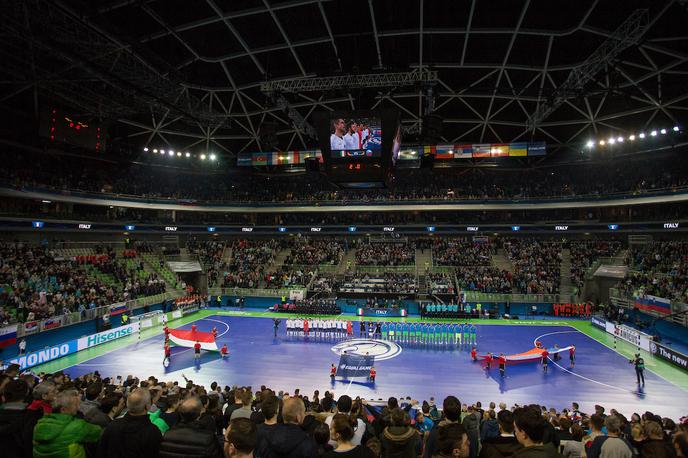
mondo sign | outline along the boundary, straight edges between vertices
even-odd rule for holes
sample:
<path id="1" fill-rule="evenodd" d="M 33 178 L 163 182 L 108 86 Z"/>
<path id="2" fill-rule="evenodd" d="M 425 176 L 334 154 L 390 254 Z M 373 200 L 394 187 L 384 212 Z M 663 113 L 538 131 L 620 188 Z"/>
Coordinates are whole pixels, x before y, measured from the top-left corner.
<path id="1" fill-rule="evenodd" d="M 12 359 L 11 363 L 18 364 L 22 370 L 55 360 L 64 356 L 98 345 L 130 335 L 139 330 L 139 323 L 132 323 L 132 324 L 73 340 L 42 350 Z"/>

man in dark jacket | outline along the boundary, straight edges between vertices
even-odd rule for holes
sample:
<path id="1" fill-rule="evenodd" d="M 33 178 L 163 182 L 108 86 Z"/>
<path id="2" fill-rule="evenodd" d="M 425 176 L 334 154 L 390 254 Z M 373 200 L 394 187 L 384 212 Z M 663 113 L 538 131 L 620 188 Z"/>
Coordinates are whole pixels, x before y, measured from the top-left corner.
<path id="1" fill-rule="evenodd" d="M 28 384 L 22 380 L 12 380 L 5 385 L 2 397 L 4 402 L 0 406 L 0 443 L 3 449 L 3 456 L 10 458 L 32 458 L 32 443 L 33 429 L 42 414 L 42 410 L 33 411 L 27 410 L 27 405 L 24 401 L 28 392 Z"/>
<path id="2" fill-rule="evenodd" d="M 385 457 L 393 458 L 416 458 L 420 450 L 420 440 L 418 432 L 413 428 L 410 427 L 410 417 L 404 410 L 397 408 L 390 413 L 390 426 L 386 427 L 380 439 L 382 444 L 383 452 Z"/>
<path id="3" fill-rule="evenodd" d="M 104 431 L 101 439 L 100 450 L 100 456 L 106 458 L 148 458 L 157 456 L 162 436 L 160 429 L 150 422 L 148 411 L 151 405 L 151 397 L 148 389 L 140 388 L 134 391 L 128 396 L 127 403 L 128 411 L 126 415 L 111 422 Z"/>
<path id="4" fill-rule="evenodd" d="M 184 401 L 177 409 L 181 421 L 166 433 L 160 445 L 160 458 L 173 458 L 184 456 L 215 458 L 222 458 L 223 454 L 219 441 L 215 434 L 198 421 L 202 411 L 203 405 L 198 397 L 193 397 Z"/>
<path id="5" fill-rule="evenodd" d="M 468 435 L 470 443 L 470 458 L 475 458 L 478 454 L 480 443 L 480 422 L 481 418 L 479 413 L 474 407 L 469 405 L 468 408 L 468 413 L 464 418 L 462 423 Z"/>
<path id="6" fill-rule="evenodd" d="M 423 458 L 430 458 L 439 450 L 437 442 L 438 442 L 438 428 L 451 423 L 459 423 L 461 418 L 461 404 L 458 398 L 454 396 L 449 396 L 444 399 L 443 406 L 443 414 L 444 418 L 434 426 L 429 435 L 424 449 Z"/>
<path id="7" fill-rule="evenodd" d="M 514 429 L 513 416 L 511 412 L 507 410 L 501 410 L 497 415 L 497 420 L 499 427 L 499 433 L 498 437 L 487 438 L 483 443 L 479 456 L 481 458 L 509 458 L 517 451 L 523 447 L 514 436 Z"/>
<path id="8" fill-rule="evenodd" d="M 264 397 L 261 403 L 261 411 L 265 418 L 264 422 L 257 426 L 256 437 L 256 444 L 255 449 L 257 457 L 263 457 L 268 456 L 267 436 L 269 436 L 276 427 L 278 423 L 279 398 L 271 394 Z"/>
<path id="9" fill-rule="evenodd" d="M 264 439 L 267 446 L 267 455 L 260 458 L 315 458 L 317 453 L 317 446 L 315 441 L 300 427 L 305 417 L 305 406 L 303 402 L 300 398 L 290 398 L 285 400 L 282 408 L 283 424 L 278 424 L 265 433 Z"/>
<path id="10" fill-rule="evenodd" d="M 515 434 L 518 441 L 524 447 L 514 453 L 513 458 L 562 458 L 551 443 L 547 444 L 543 444 L 543 439 L 545 431 L 546 423 L 541 414 L 539 409 L 535 409 L 531 407 L 518 408 L 514 412 L 514 418 Z"/>

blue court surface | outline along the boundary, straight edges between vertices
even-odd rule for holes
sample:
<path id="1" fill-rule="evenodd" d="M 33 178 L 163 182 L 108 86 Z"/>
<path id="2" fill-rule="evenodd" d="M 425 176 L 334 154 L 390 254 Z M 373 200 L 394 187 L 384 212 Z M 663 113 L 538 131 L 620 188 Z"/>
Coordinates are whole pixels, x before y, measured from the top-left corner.
<path id="1" fill-rule="evenodd" d="M 273 323 L 271 319 L 227 316 L 211 316 L 195 322 L 199 330 L 208 332 L 216 325 L 218 332 L 218 347 L 227 342 L 230 356 L 224 360 L 215 352 L 203 352 L 199 365 L 195 363 L 192 349 L 173 347 L 171 365 L 163 367 L 163 335 L 157 336 L 92 359 L 66 370 L 72 377 L 98 370 L 103 377 L 132 374 L 141 377 L 154 376 L 162 380 L 182 380 L 182 373 L 195 382 L 209 386 L 213 380 L 223 385 L 252 386 L 255 391 L 262 384 L 291 393 L 298 387 L 302 394 L 311 396 L 315 389 L 368 398 L 411 397 L 420 401 L 434 396 L 438 403 L 448 394 L 456 395 L 463 403 L 505 401 L 510 405 L 536 403 L 560 409 L 578 401 L 583 411 L 594 412 L 593 406 L 598 403 L 626 414 L 649 411 L 673 418 L 687 414 L 688 392 L 649 372 L 645 371 L 646 385 L 639 391 L 633 367 L 627 359 L 591 338 L 568 326 L 478 325 L 478 353 L 489 352 L 511 354 L 530 350 L 537 338 L 547 347 L 576 345 L 576 368 L 569 368 L 568 353 L 558 362 L 550 361 L 548 374 L 544 374 L 540 363 L 525 363 L 507 366 L 506 377 L 502 379 L 495 364 L 488 373 L 481 364 L 471 361 L 469 348 L 440 348 L 400 343 L 401 351 L 386 359 L 376 357 L 377 380 L 374 384 L 364 381 L 330 381 L 329 365 L 338 363 L 339 357 L 332 349 L 339 342 L 287 337 L 283 319 L 277 338 L 273 338 Z"/>

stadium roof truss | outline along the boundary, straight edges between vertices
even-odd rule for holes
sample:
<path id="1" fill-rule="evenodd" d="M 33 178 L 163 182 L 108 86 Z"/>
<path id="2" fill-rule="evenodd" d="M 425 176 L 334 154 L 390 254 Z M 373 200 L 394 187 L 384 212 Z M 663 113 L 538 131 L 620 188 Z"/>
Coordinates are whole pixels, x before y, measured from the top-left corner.
<path id="1" fill-rule="evenodd" d="M 386 106 L 399 109 L 406 132 L 417 131 L 428 105 L 443 119 L 443 140 L 449 143 L 503 143 L 544 139 L 558 151 L 578 151 L 589 137 L 627 133 L 654 126 L 682 124 L 688 109 L 688 39 L 684 26 L 688 21 L 688 2 L 675 0 L 603 1 L 494 0 L 486 3 L 473 0 L 394 0 L 238 0 L 234 1 L 116 0 L 105 2 L 26 0 L 5 0 L 0 21 L 1 51 L 0 104 L 5 107 L 30 106 L 36 115 L 43 98 L 63 104 L 82 113 L 111 120 L 111 141 L 189 149 L 215 150 L 230 158 L 238 152 L 261 149 L 259 127 L 266 121 L 277 123 L 279 144 L 283 149 L 305 149 L 317 145 L 305 128 L 316 110 L 373 109 Z M 619 28 L 638 18 L 633 28 L 619 36 Z M 620 44 L 632 32 L 633 39 Z M 575 76 L 579 84 L 570 86 Z"/>

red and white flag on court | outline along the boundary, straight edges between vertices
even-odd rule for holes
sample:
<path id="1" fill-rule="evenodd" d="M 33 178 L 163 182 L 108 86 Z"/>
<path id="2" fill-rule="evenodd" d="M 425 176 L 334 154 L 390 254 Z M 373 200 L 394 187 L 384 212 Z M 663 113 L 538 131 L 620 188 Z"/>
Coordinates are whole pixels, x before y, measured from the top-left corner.
<path id="1" fill-rule="evenodd" d="M 215 338 L 212 333 L 208 332 L 195 331 L 189 330 L 171 329 L 169 332 L 170 341 L 176 345 L 189 348 L 193 348 L 196 342 L 199 342 L 203 350 L 219 351 L 215 341 Z"/>

